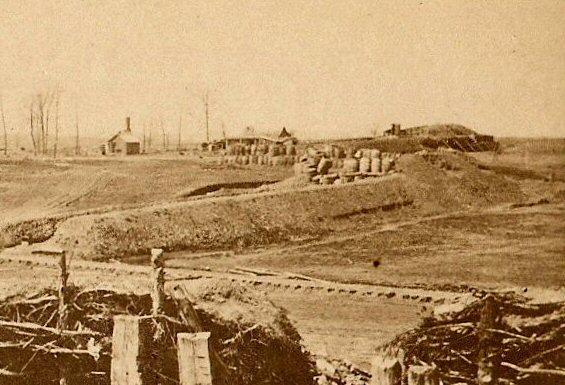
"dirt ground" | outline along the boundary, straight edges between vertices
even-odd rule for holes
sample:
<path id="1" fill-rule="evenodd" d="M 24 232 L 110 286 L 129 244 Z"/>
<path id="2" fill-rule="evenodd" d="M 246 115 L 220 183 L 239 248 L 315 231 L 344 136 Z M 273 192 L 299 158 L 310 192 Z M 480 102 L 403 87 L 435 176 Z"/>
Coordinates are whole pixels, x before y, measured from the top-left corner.
<path id="1" fill-rule="evenodd" d="M 96 209 L 112 210 L 127 207 L 135 207 L 150 203 L 175 200 L 184 191 L 204 186 L 209 184 L 222 183 L 281 180 L 292 174 L 292 169 L 288 167 L 232 166 L 216 166 L 211 159 L 200 159 L 196 157 L 175 155 L 170 157 L 146 156 L 100 158 L 67 158 L 54 160 L 16 159 L 0 160 L 0 218 L 14 220 Z"/>
<path id="2" fill-rule="evenodd" d="M 556 287 L 565 286 L 565 259 L 565 243 L 563 237 L 565 230 L 565 204 L 512 209 L 508 208 L 470 213 L 462 213 L 380 225 L 372 224 L 355 232 L 327 238 L 299 245 L 280 246 L 245 254 L 226 257 L 196 255 L 192 258 L 187 253 L 172 253 L 170 263 L 181 266 L 192 267 L 208 266 L 227 269 L 239 266 L 251 266 L 281 271 L 291 271 L 334 281 L 409 286 L 436 287 L 445 285 L 454 287 L 463 286 L 498 288 L 515 286 L 526 287 L 531 286 Z M 379 261 L 378 267 L 373 266 L 373 261 Z"/>

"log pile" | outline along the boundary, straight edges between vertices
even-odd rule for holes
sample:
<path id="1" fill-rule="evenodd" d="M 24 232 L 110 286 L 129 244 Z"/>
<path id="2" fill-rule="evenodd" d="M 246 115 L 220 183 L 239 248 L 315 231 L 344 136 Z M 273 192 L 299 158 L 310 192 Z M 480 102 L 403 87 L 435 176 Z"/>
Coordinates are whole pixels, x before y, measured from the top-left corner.
<path id="1" fill-rule="evenodd" d="M 7 299 L 0 306 L 0 384 L 58 384 L 61 377 L 60 369 L 62 361 L 69 370 L 66 375 L 69 384 L 79 383 L 83 385 L 110 384 L 110 367 L 112 347 L 113 317 L 122 314 L 137 315 L 146 320 L 151 342 L 145 356 L 152 365 L 143 365 L 148 383 L 178 384 L 178 371 L 176 347 L 176 334 L 184 332 L 194 332 L 192 301 L 168 296 L 164 299 L 163 314 L 152 315 L 152 299 L 149 294 L 143 295 L 124 294 L 103 290 L 83 290 L 70 286 L 68 291 L 69 307 L 67 314 L 67 330 L 61 331 L 57 328 L 59 303 L 56 290 L 46 290 L 26 298 L 16 297 Z M 242 319 L 229 319 L 197 308 L 196 313 L 204 328 L 212 332 L 211 343 L 217 356 L 211 357 L 215 384 L 286 384 L 285 376 L 297 384 L 311 385 L 313 370 L 308 354 L 301 351 L 300 338 L 286 317 L 282 313 L 268 325 L 251 323 Z M 225 301 L 225 292 L 213 294 L 212 299 L 198 298 L 199 302 Z M 241 310 L 248 304 L 228 299 L 231 307 L 241 303 Z M 269 308 L 274 315 L 278 309 Z"/>
<path id="2" fill-rule="evenodd" d="M 486 328 L 484 309 L 487 298 L 482 299 L 459 311 L 438 312 L 433 316 L 424 319 L 421 326 L 399 336 L 383 348 L 383 354 L 398 357 L 402 361 L 404 369 L 414 365 L 427 365 L 438 368 L 443 384 L 466 384 L 491 383 L 491 377 L 497 378 L 499 384 L 533 385 L 565 382 L 565 303 L 541 304 L 531 304 L 521 297 L 511 294 L 498 294 L 488 297 L 492 303 L 490 312 L 495 316 Z"/>

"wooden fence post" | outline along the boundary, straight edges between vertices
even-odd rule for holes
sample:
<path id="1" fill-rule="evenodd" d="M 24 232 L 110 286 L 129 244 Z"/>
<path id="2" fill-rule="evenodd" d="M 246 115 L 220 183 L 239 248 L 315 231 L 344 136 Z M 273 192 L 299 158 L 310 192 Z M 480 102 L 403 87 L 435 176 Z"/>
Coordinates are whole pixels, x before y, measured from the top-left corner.
<path id="1" fill-rule="evenodd" d="M 164 265 L 163 254 L 163 249 L 151 249 L 152 283 L 153 281 L 152 300 L 152 311 L 154 316 L 158 315 L 163 313 L 164 304 L 165 300 L 165 293 L 164 289 L 165 279 Z"/>
<path id="2" fill-rule="evenodd" d="M 478 363 L 477 380 L 479 385 L 494 385 L 498 383 L 498 362 L 492 357 L 495 353 L 494 347 L 495 341 L 493 341 L 494 335 L 490 330 L 496 328 L 497 311 L 495 298 L 489 294 L 485 299 L 484 306 L 482 310 L 480 322 L 478 327 L 479 339 L 479 348 Z"/>
<path id="3" fill-rule="evenodd" d="M 66 254 L 64 250 L 57 250 L 56 252 L 59 256 L 59 264 L 60 270 L 58 290 L 58 314 L 57 329 L 61 332 L 68 328 L 68 294 L 67 283 L 69 274 L 67 268 Z M 59 371 L 59 385 L 68 385 L 68 368 L 64 356 L 60 356 L 58 361 Z"/>
<path id="4" fill-rule="evenodd" d="M 202 332 L 200 333 L 177 333 L 178 344 L 179 381 L 181 385 L 212 385 L 212 380 L 209 344 L 210 332 Z"/>
<path id="5" fill-rule="evenodd" d="M 431 366 L 423 365 L 413 365 L 408 368 L 407 373 L 407 377 L 408 385 L 440 385 L 440 378 L 436 368 Z"/>
<path id="6" fill-rule="evenodd" d="M 119 315 L 114 317 L 114 324 L 112 342 L 111 377 L 111 385 L 143 385 L 143 379 L 141 371 L 141 367 L 142 363 L 140 359 L 142 357 L 145 347 L 143 346 L 146 342 L 141 317 L 126 315 Z"/>
<path id="7" fill-rule="evenodd" d="M 402 367 L 398 359 L 392 357 L 388 357 L 381 355 L 373 359 L 371 371 L 372 376 L 371 383 L 373 385 L 400 385 L 402 380 Z"/>

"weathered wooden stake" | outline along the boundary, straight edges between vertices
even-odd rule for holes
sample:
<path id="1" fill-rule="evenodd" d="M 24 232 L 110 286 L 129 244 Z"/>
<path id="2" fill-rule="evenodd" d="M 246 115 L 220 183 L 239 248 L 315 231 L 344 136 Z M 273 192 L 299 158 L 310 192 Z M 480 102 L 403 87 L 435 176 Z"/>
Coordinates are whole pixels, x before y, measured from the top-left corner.
<path id="1" fill-rule="evenodd" d="M 57 329 L 61 332 L 68 328 L 68 294 L 67 283 L 69 274 L 67 269 L 66 254 L 64 250 L 61 250 L 56 253 L 60 256 L 59 263 L 60 271 L 58 291 L 58 316 Z M 61 385 L 68 385 L 68 369 L 63 357 L 59 357 L 59 373 L 60 378 L 59 383 Z"/>
<path id="2" fill-rule="evenodd" d="M 431 366 L 423 365 L 416 365 L 408 367 L 407 374 L 408 385 L 440 385 L 440 378 L 437 369 Z"/>
<path id="3" fill-rule="evenodd" d="M 161 249 L 151 249 L 152 283 L 153 281 L 152 300 L 152 309 L 153 315 L 158 315 L 163 313 L 165 298 L 164 283 L 165 285 L 165 274 L 164 269 L 163 250 Z"/>
<path id="4" fill-rule="evenodd" d="M 372 365 L 371 373 L 372 375 L 371 384 L 378 385 L 400 385 L 402 378 L 402 367 L 398 359 L 391 357 L 382 356 L 378 356 L 373 360 Z"/>
<path id="5" fill-rule="evenodd" d="M 202 332 L 200 333 L 180 333 L 177 335 L 178 343 L 179 380 L 181 385 L 212 385 L 212 380 L 209 343 L 210 332 Z"/>
<path id="6" fill-rule="evenodd" d="M 479 385 L 493 385 L 498 384 L 498 363 L 493 357 L 496 353 L 493 346 L 496 341 L 493 341 L 494 335 L 490 330 L 496 328 L 496 320 L 497 316 L 496 301 L 492 295 L 488 295 L 485 300 L 485 303 L 482 312 L 480 322 L 478 327 L 479 331 L 479 347 L 478 366 L 477 379 Z"/>
<path id="7" fill-rule="evenodd" d="M 112 345 L 111 376 L 111 385 L 143 385 L 140 358 L 142 354 L 144 339 L 142 332 L 142 321 L 140 317 L 126 315 L 114 316 L 114 323 Z"/>
<path id="8" fill-rule="evenodd" d="M 58 313 L 59 317 L 57 326 L 60 331 L 67 329 L 67 320 L 68 316 L 67 307 L 67 287 L 68 275 L 66 259 L 66 255 L 65 251 L 60 251 L 59 253 L 60 259 L 59 261 L 60 273 L 58 291 L 58 301 L 59 299 Z"/>

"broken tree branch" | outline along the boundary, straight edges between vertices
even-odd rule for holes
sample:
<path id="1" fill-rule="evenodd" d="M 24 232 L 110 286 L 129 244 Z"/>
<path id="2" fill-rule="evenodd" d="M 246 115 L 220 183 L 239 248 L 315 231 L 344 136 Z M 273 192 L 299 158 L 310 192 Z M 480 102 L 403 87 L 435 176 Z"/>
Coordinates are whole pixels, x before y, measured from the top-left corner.
<path id="1" fill-rule="evenodd" d="M 501 365 L 517 371 L 521 373 L 531 374 L 548 375 L 552 375 L 565 377 L 565 370 L 553 369 L 545 369 L 527 368 L 523 368 L 513 364 L 505 362 L 502 362 Z"/>

